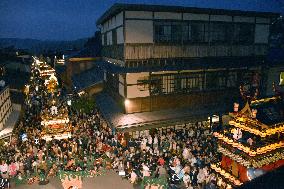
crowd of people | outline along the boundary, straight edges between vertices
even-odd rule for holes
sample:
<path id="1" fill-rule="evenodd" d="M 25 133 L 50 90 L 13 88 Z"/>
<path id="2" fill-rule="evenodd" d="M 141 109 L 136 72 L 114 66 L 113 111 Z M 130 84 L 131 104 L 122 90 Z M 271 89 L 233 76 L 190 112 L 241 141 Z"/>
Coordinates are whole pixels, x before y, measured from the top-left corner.
<path id="1" fill-rule="evenodd" d="M 202 126 L 189 129 L 171 130 L 164 133 L 160 133 L 156 130 L 134 139 L 123 133 L 113 133 L 111 128 L 107 127 L 96 110 L 89 115 L 79 113 L 72 115 L 71 120 L 73 129 L 72 138 L 58 140 L 54 139 L 47 141 L 40 139 L 40 129 L 35 127 L 21 127 L 21 133 L 24 128 L 27 135 L 27 140 L 23 141 L 12 140 L 1 153 L 1 160 L 0 169 L 2 178 L 12 178 L 16 177 L 19 180 L 41 173 L 45 174 L 47 179 L 56 175 L 58 170 L 71 171 L 88 171 L 90 175 L 95 174 L 104 168 L 116 170 L 122 177 L 128 179 L 132 183 L 139 183 L 144 177 L 166 178 L 174 186 L 179 186 L 183 185 L 187 188 L 214 188 L 216 185 L 216 177 L 210 170 L 209 166 L 211 162 L 217 161 L 216 146 L 210 132 Z M 34 123 L 39 123 L 35 119 Z"/>
<path id="2" fill-rule="evenodd" d="M 98 110 L 96 109 L 89 113 L 83 113 L 77 110 L 69 110 L 69 117 L 72 130 L 71 137 L 59 140 L 53 137 L 51 140 L 43 140 L 42 137 L 41 115 L 39 109 L 46 105 L 45 101 L 50 101 L 49 96 L 44 97 L 34 94 L 37 103 L 32 103 L 33 99 L 27 100 L 26 109 L 22 119 L 19 124 L 14 130 L 14 136 L 11 141 L 0 148 L 0 168 L 1 178 L 13 180 L 24 183 L 32 183 L 38 180 L 45 181 L 57 175 L 62 171 L 70 173 L 83 172 L 90 176 L 94 176 L 101 173 L 104 169 L 114 169 L 122 178 L 127 179 L 134 184 L 141 183 L 146 178 L 153 178 L 165 180 L 168 188 L 206 188 L 211 189 L 216 188 L 216 176 L 210 169 L 210 163 L 217 162 L 219 158 L 216 147 L 216 142 L 209 129 L 203 125 L 196 123 L 195 127 L 185 127 L 177 130 L 171 129 L 161 133 L 158 129 L 152 129 L 148 132 L 144 132 L 138 137 L 131 136 L 126 133 L 120 133 L 116 132 L 105 123 Z M 58 102 L 65 102 L 61 98 Z"/>

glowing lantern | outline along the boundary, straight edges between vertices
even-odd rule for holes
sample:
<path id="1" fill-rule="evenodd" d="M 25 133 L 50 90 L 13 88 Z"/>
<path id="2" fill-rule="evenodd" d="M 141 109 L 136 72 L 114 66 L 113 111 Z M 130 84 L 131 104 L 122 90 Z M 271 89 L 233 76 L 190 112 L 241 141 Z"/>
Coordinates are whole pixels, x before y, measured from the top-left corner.
<path id="1" fill-rule="evenodd" d="M 254 120 L 256 117 L 257 113 L 257 109 L 252 109 L 252 114 L 251 116 Z"/>
<path id="2" fill-rule="evenodd" d="M 239 111 L 239 103 L 234 103 L 234 111 L 235 113 Z"/>

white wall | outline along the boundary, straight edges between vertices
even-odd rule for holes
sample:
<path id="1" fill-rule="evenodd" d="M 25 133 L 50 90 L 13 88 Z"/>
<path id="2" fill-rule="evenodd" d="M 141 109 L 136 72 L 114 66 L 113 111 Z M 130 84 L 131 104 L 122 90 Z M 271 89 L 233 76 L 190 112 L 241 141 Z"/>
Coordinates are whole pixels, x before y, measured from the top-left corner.
<path id="1" fill-rule="evenodd" d="M 128 18 L 137 18 L 148 19 L 152 19 L 152 12 L 146 11 L 126 11 L 125 13 L 125 17 Z"/>
<path id="2" fill-rule="evenodd" d="M 154 18 L 157 19 L 174 19 L 181 20 L 182 18 L 182 13 L 165 12 L 164 12 L 155 12 L 154 14 Z"/>
<path id="3" fill-rule="evenodd" d="M 270 19 L 268 18 L 256 17 L 256 23 L 264 23 L 269 24 L 270 23 Z"/>
<path id="4" fill-rule="evenodd" d="M 116 29 L 117 35 L 117 44 L 123 44 L 124 42 L 124 36 L 123 31 L 123 27 L 120 27 Z"/>
<path id="5" fill-rule="evenodd" d="M 2 129 L 3 125 L 5 125 L 6 122 L 8 118 L 12 111 L 12 104 L 11 104 L 9 88 L 6 88 L 5 90 L 1 92 L 0 97 L 0 106 L 1 104 L 0 113 L 0 130 Z"/>
<path id="6" fill-rule="evenodd" d="M 120 12 L 120 13 L 116 15 L 116 27 L 123 25 L 123 12 Z"/>
<path id="7" fill-rule="evenodd" d="M 183 15 L 183 19 L 186 20 L 201 20 L 208 21 L 209 19 L 209 15 L 207 14 L 200 14 L 188 13 L 184 13 Z"/>
<path id="8" fill-rule="evenodd" d="M 112 32 L 110 31 L 108 32 L 107 33 L 107 45 L 112 45 Z"/>
<path id="9" fill-rule="evenodd" d="M 210 18 L 211 21 L 216 21 L 231 22 L 232 20 L 232 16 L 222 15 L 211 15 Z"/>
<path id="10" fill-rule="evenodd" d="M 111 30 L 116 29 L 117 33 L 117 44 L 121 44 L 124 43 L 123 30 L 123 12 L 121 12 L 115 16 L 111 18 L 106 22 L 103 24 L 102 25 L 101 29 L 101 33 L 105 33 L 106 36 L 107 34 L 107 42 L 108 43 L 104 44 L 103 40 L 104 42 L 103 34 L 102 37 L 102 45 L 112 45 L 112 34 Z"/>
<path id="11" fill-rule="evenodd" d="M 114 16 L 108 20 L 102 25 L 102 29 L 101 32 L 106 32 L 111 30 L 119 26 L 123 25 L 123 12 L 120 12 L 120 13 L 115 16 Z"/>
<path id="12" fill-rule="evenodd" d="M 126 83 L 129 84 L 137 84 L 137 80 L 143 77 L 149 77 L 149 73 L 147 72 L 142 72 L 140 73 L 127 73 L 126 76 Z"/>
<path id="13" fill-rule="evenodd" d="M 147 90 L 143 91 L 139 90 L 139 86 L 137 86 L 137 81 L 138 79 L 142 79 L 149 76 L 149 74 L 148 72 L 145 72 L 141 73 L 128 73 L 126 76 L 126 80 L 127 84 L 132 84 L 131 86 L 127 86 L 127 98 L 145 97 L 149 96 L 150 95 L 149 90 Z"/>
<path id="14" fill-rule="evenodd" d="M 125 97 L 124 89 L 124 85 L 120 83 L 119 84 L 119 94 L 124 97 Z"/>
<path id="15" fill-rule="evenodd" d="M 269 25 L 266 25 L 256 24 L 255 29 L 255 43 L 268 43 L 269 31 Z"/>
<path id="16" fill-rule="evenodd" d="M 117 75 L 119 76 L 119 82 L 123 84 L 124 84 L 124 79 L 122 74 Z"/>
<path id="17" fill-rule="evenodd" d="M 126 37 L 125 42 L 128 43 L 153 43 L 153 21 L 143 20 L 126 20 L 125 23 Z"/>
<path id="18" fill-rule="evenodd" d="M 254 23 L 255 21 L 255 17 L 251 17 L 239 16 L 235 16 L 234 18 L 234 22 L 239 22 Z"/>
<path id="19" fill-rule="evenodd" d="M 142 97 L 146 97 L 150 96 L 149 90 L 143 91 L 141 91 L 139 90 L 137 85 L 132 85 L 134 86 L 127 86 L 127 98 L 133 98 Z"/>

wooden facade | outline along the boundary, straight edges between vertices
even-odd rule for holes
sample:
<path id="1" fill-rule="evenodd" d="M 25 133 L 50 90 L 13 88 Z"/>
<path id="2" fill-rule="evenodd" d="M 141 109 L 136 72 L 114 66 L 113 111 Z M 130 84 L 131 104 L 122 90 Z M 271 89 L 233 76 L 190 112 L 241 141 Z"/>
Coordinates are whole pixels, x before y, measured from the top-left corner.
<path id="1" fill-rule="evenodd" d="M 176 94 L 166 95 L 152 96 L 141 98 L 128 99 L 130 104 L 126 107 L 125 106 L 126 113 L 131 113 L 151 111 L 156 111 L 160 110 L 169 109 L 189 107 L 196 107 L 197 110 L 200 106 L 204 107 L 206 105 L 212 105 L 210 106 L 216 105 L 216 106 L 221 104 L 225 105 L 233 103 L 233 99 L 237 98 L 239 93 L 237 89 L 233 89 L 235 90 L 230 90 L 214 91 L 198 93 L 186 94 Z"/>
<path id="2" fill-rule="evenodd" d="M 124 45 L 119 44 L 119 45 L 103 46 L 102 49 L 101 54 L 102 52 L 103 57 L 112 58 L 110 59 L 124 60 Z"/>
<path id="3" fill-rule="evenodd" d="M 127 44 L 125 47 L 125 61 L 130 60 L 154 58 L 175 58 L 180 57 L 178 58 L 197 57 L 223 57 L 254 56 L 262 56 L 266 54 L 268 49 L 268 45 L 263 44 L 257 45 L 171 45 L 135 44 Z"/>

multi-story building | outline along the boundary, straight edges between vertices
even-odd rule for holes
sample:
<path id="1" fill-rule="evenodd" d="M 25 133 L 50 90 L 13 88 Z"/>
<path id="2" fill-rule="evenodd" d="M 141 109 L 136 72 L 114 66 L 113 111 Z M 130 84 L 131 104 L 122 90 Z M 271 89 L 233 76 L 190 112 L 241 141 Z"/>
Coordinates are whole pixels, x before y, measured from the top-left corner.
<path id="1" fill-rule="evenodd" d="M 12 113 L 12 105 L 10 97 L 9 87 L 7 86 L 3 87 L 1 87 L 0 96 L 0 130 L 2 130 L 11 113 Z"/>
<path id="2" fill-rule="evenodd" d="M 106 90 L 113 100 L 122 107 L 125 114 L 169 110 L 174 108 L 199 109 L 211 107 L 219 107 L 224 104 L 230 105 L 238 97 L 240 84 L 251 83 L 255 86 L 260 84 L 263 71 L 262 66 L 268 49 L 269 29 L 272 22 L 279 15 L 275 13 L 213 9 L 169 6 L 122 4 L 115 4 L 98 19 L 97 24 L 101 28 L 102 44 L 102 49 L 101 53 L 105 61 L 99 65 L 103 67 L 105 74 Z"/>
<path id="3" fill-rule="evenodd" d="M 2 139 L 7 142 L 11 140 L 12 136 L 12 132 L 14 127 L 18 122 L 20 116 L 21 110 L 21 104 L 15 104 L 11 102 L 11 94 L 9 86 L 2 80 L 0 82 L 0 130 L 0 137 L 1 141 Z"/>

